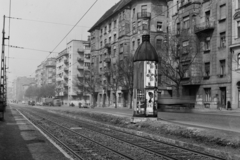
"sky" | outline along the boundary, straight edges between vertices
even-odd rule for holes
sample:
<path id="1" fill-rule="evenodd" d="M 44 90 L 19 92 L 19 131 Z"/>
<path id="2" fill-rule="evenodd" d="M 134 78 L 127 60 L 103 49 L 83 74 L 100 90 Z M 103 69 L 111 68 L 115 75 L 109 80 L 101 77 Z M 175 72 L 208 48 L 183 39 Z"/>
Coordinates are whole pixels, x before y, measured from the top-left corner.
<path id="1" fill-rule="evenodd" d="M 35 70 L 40 63 L 45 60 L 47 56 L 56 56 L 58 52 L 60 52 L 65 49 L 66 43 L 73 39 L 83 40 L 87 40 L 87 36 L 91 34 L 87 32 L 89 28 L 93 26 L 100 17 L 111 7 L 120 0 L 98 0 L 91 10 L 87 14 L 78 24 L 74 29 L 55 50 L 54 49 L 72 28 L 96 0 L 0 0 L 0 29 L 2 33 L 3 25 L 3 15 L 9 16 L 10 1 L 11 3 L 11 17 L 22 19 L 16 19 L 10 18 L 10 41 L 5 40 L 5 44 L 25 48 L 23 49 L 9 47 L 11 48 L 5 47 L 5 55 L 10 58 L 7 59 L 8 73 L 8 84 L 11 84 L 14 79 L 21 76 L 31 77 L 35 77 Z M 9 18 L 5 18 L 5 37 L 9 37 Z M 57 53 L 50 54 L 53 50 Z M 1 41 L 2 39 L 2 35 L 1 33 Z"/>

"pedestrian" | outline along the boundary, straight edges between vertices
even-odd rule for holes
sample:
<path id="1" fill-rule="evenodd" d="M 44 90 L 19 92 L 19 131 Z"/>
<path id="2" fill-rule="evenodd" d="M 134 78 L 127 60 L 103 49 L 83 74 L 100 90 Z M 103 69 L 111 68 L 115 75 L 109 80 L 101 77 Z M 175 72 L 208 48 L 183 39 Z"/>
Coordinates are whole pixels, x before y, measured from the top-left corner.
<path id="1" fill-rule="evenodd" d="M 227 110 L 231 110 L 231 102 L 229 100 L 227 103 Z"/>

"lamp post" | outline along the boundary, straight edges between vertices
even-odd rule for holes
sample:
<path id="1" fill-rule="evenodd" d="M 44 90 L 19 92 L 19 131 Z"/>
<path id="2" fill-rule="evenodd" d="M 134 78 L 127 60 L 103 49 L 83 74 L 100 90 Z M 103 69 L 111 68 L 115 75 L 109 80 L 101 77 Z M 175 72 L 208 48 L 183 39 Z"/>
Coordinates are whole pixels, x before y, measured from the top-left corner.
<path id="1" fill-rule="evenodd" d="M 151 45 L 150 40 L 150 36 L 148 35 L 143 35 L 142 38 L 142 44 L 139 46 L 134 55 L 133 62 L 134 67 L 133 72 L 133 115 L 134 117 L 139 116 L 156 116 L 158 98 L 157 100 L 157 87 L 158 81 L 157 77 L 158 69 L 158 56 L 156 51 L 154 47 Z"/>

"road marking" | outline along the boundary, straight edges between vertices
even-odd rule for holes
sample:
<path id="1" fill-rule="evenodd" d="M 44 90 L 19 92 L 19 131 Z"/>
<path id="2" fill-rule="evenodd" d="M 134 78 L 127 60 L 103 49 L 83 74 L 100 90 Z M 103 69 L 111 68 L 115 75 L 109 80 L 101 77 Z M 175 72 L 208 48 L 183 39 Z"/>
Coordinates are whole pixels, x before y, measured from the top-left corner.
<path id="1" fill-rule="evenodd" d="M 65 151 L 57 144 L 48 136 L 39 128 L 34 124 L 24 115 L 17 109 L 16 109 L 28 122 L 29 120 L 30 125 L 31 124 L 44 136 L 59 150 L 65 157 L 71 160 L 73 160 L 73 158 Z"/>

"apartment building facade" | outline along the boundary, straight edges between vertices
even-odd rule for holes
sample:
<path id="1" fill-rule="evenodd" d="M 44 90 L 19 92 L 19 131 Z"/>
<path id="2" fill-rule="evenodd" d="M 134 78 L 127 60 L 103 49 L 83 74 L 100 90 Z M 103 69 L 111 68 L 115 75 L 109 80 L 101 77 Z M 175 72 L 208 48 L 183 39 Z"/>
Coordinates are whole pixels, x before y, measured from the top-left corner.
<path id="1" fill-rule="evenodd" d="M 189 35 L 195 38 L 200 45 L 199 52 L 199 56 L 197 60 L 203 67 L 196 70 L 196 69 L 191 68 L 188 75 L 197 75 L 199 81 L 192 82 L 188 79 L 185 84 L 182 84 L 182 94 L 184 95 L 195 96 L 196 102 L 196 107 L 206 107 L 215 108 L 218 100 L 222 106 L 226 106 L 227 101 L 232 101 L 232 87 L 231 54 L 229 48 L 232 42 L 232 2 L 227 0 L 175 0 L 168 2 L 169 8 L 173 8 L 169 12 L 169 22 L 170 33 L 179 37 Z M 187 40 L 180 45 L 186 44 Z"/>
<path id="2" fill-rule="evenodd" d="M 239 73 L 240 65 L 240 1 L 238 0 L 232 0 L 232 23 L 232 43 L 230 47 L 231 56 L 232 64 L 231 68 L 232 74 L 231 78 L 232 82 L 231 86 L 232 90 L 231 89 L 232 100 L 231 98 L 233 108 L 240 108 L 240 71 Z"/>
<path id="3" fill-rule="evenodd" d="M 36 71 L 35 72 L 35 80 L 38 87 L 40 87 L 44 85 L 55 85 L 56 79 L 56 58 L 52 57 L 47 59 L 38 66 L 37 67 Z"/>
<path id="4" fill-rule="evenodd" d="M 56 95 L 55 96 L 62 100 L 62 102 L 66 105 L 68 105 L 68 80 L 69 74 L 68 76 L 69 68 L 69 55 L 66 48 L 64 50 L 60 52 L 56 58 L 56 92 L 55 90 Z"/>
<path id="5" fill-rule="evenodd" d="M 89 31 L 91 34 L 91 53 L 92 57 L 91 66 L 93 71 L 96 72 L 96 76 L 100 78 L 100 84 L 95 91 L 97 106 L 103 106 L 114 105 L 117 101 L 117 106 L 122 107 L 129 106 L 130 102 L 129 93 L 124 87 L 120 86 L 116 92 L 111 89 L 103 87 L 110 81 L 114 81 L 116 79 L 110 79 L 108 75 L 110 67 L 114 67 L 118 61 L 124 60 L 124 57 L 133 56 L 137 48 L 141 43 L 143 34 L 150 34 L 151 41 L 152 45 L 156 46 L 161 40 L 164 36 L 164 32 L 166 32 L 167 12 L 167 5 L 166 1 L 152 0 L 143 0 L 139 1 L 133 0 L 122 0 L 108 10 L 95 24 Z"/>
<path id="6" fill-rule="evenodd" d="M 73 40 L 68 43 L 67 44 L 67 48 L 66 48 L 68 55 L 68 78 L 66 74 L 64 78 L 68 81 L 68 103 L 71 104 L 79 105 L 79 103 L 89 105 L 91 97 L 90 94 L 84 95 L 86 99 L 87 100 L 83 99 L 82 94 L 86 94 L 85 92 L 80 89 L 77 85 L 78 82 L 83 80 L 84 78 L 84 72 L 90 68 L 90 45 L 89 41 L 77 40 Z"/>

